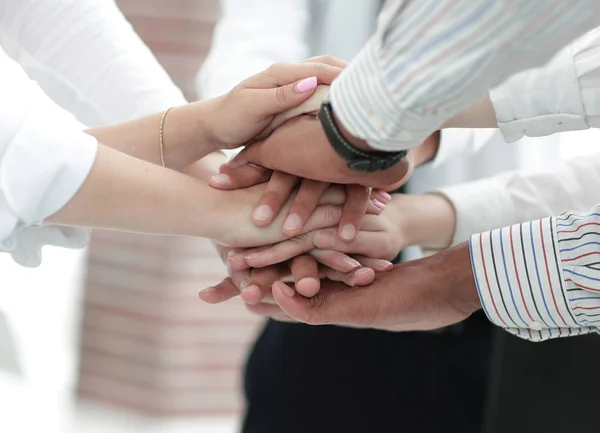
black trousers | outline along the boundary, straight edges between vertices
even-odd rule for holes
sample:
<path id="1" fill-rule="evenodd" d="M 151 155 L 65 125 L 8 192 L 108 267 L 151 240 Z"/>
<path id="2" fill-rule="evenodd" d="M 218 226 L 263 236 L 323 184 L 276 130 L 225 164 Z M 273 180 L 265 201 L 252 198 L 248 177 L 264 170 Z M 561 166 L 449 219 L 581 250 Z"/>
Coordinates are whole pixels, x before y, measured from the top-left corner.
<path id="1" fill-rule="evenodd" d="M 329 326 L 315 327 L 269 321 L 255 344 L 247 364 L 245 379 L 245 392 L 248 406 L 243 433 L 300 433 L 443 432 L 480 433 L 482 429 L 482 416 L 487 389 L 492 326 L 480 312 L 464 322 L 462 327 L 441 333 L 417 332 L 396 333 L 371 330 L 360 330 Z"/>

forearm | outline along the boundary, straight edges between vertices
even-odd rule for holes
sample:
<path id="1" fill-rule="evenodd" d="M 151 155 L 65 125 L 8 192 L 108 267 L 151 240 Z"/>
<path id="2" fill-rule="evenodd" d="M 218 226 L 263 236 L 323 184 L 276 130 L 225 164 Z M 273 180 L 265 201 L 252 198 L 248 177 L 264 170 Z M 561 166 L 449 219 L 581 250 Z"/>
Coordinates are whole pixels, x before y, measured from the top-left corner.
<path id="1" fill-rule="evenodd" d="M 227 225 L 220 207 L 219 192 L 209 187 L 203 182 L 186 175 L 148 163 L 100 145 L 96 159 L 89 175 L 78 192 L 63 208 L 49 218 L 47 222 L 70 226 L 79 226 L 155 234 L 195 236 L 219 239 Z"/>
<path id="2" fill-rule="evenodd" d="M 591 0 L 573 4 L 560 1 L 496 2 L 451 0 L 446 2 L 413 0 L 391 2 L 382 16 L 377 33 L 332 86 L 331 99 L 334 112 L 351 136 L 364 140 L 374 149 L 393 151 L 414 147 L 456 114 L 470 106 L 487 91 L 515 72 L 543 64 L 559 49 L 586 31 L 596 26 L 600 20 L 588 14 L 600 11 L 600 6 Z M 553 29 L 552 39 L 544 29 Z"/>
<path id="3" fill-rule="evenodd" d="M 166 167 L 181 171 L 191 164 L 217 150 L 218 146 L 208 131 L 207 120 L 209 116 L 211 101 L 205 101 L 172 108 L 164 118 L 163 141 L 164 158 Z M 132 156 L 158 165 L 162 163 L 159 143 L 160 127 L 162 113 L 157 113 L 140 119 L 112 126 L 91 129 L 86 132 L 96 138 L 107 146 Z"/>

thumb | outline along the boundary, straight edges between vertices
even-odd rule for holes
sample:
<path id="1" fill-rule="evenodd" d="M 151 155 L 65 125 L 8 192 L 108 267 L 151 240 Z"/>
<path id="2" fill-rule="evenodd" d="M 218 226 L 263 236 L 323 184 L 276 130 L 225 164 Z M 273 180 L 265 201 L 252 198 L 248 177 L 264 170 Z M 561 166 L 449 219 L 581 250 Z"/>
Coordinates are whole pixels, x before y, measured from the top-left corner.
<path id="1" fill-rule="evenodd" d="M 254 143 L 253 143 L 246 147 L 227 163 L 229 169 L 234 170 L 246 165 L 250 163 L 255 165 L 259 167 L 264 167 L 264 165 L 261 161 L 260 157 L 261 153 L 260 151 L 263 141 L 259 141 Z"/>
<path id="2" fill-rule="evenodd" d="M 261 91 L 266 93 L 264 97 L 258 99 L 258 103 L 256 108 L 259 113 L 266 118 L 280 113 L 298 106 L 310 98 L 317 87 L 318 82 L 316 75 L 296 82 L 275 88 L 262 90 Z"/>

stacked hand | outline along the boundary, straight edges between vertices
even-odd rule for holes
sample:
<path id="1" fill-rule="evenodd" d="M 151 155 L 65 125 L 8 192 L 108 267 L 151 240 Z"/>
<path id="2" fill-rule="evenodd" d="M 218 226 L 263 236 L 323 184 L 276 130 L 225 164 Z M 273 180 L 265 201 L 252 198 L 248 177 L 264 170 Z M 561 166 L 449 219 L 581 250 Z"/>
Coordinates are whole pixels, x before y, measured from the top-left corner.
<path id="1" fill-rule="evenodd" d="M 295 86 L 292 99 L 286 96 L 285 86 L 273 90 L 284 103 L 276 110 L 265 108 L 260 115 L 255 115 L 252 126 L 234 127 L 224 133 L 214 132 L 222 147 L 234 148 L 242 144 L 245 148 L 234 160 L 221 166 L 218 174 L 212 177 L 209 184 L 230 198 L 227 202 L 235 204 L 231 209 L 226 231 L 215 237 L 217 250 L 230 275 L 219 284 L 201 291 L 200 296 L 205 302 L 218 303 L 239 295 L 253 313 L 281 320 L 296 320 L 313 324 L 331 323 L 396 330 L 434 328 L 462 320 L 480 305 L 473 292 L 440 294 L 435 289 L 436 280 L 448 279 L 448 266 L 440 266 L 440 273 L 423 272 L 429 266 L 428 259 L 394 267 L 390 261 L 407 245 L 420 245 L 436 248 L 445 247 L 450 243 L 454 226 L 454 213 L 451 205 L 440 196 L 397 196 L 394 200 L 383 190 L 395 188 L 403 183 L 414 165 L 430 159 L 439 142 L 439 134 L 435 134 L 409 154 L 409 159 L 390 170 L 369 174 L 352 172 L 330 146 L 315 115 L 326 87 L 317 87 L 317 83 L 328 85 L 346 64 L 335 59 L 319 58 L 327 77 L 311 81 L 301 80 Z M 254 101 L 256 86 L 274 87 L 285 83 L 276 77 L 288 66 L 279 66 L 279 71 L 272 70 L 273 76 L 263 73 L 243 83 L 226 96 L 214 101 L 218 111 L 235 113 L 234 106 L 246 106 L 251 100 L 260 112 L 260 97 Z M 449 275 L 465 288 L 473 286 L 471 272 L 454 272 Z M 308 84 L 312 88 L 299 96 L 298 88 Z M 464 259 L 464 247 L 451 253 Z M 289 77 L 300 78 L 286 70 Z M 440 215 L 437 221 L 429 216 Z M 436 212 L 428 213 L 432 205 Z M 229 104 L 230 108 L 218 107 Z"/>

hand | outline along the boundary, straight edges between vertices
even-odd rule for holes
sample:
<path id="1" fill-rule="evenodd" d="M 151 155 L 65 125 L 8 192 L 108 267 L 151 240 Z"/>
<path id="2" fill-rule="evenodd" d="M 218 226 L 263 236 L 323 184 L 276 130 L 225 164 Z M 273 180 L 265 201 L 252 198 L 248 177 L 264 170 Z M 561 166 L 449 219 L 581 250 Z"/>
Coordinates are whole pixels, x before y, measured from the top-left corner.
<path id="1" fill-rule="evenodd" d="M 232 254 L 229 258 L 229 262 L 234 269 L 245 269 L 249 267 L 262 267 L 281 262 L 315 249 L 333 250 L 355 256 L 359 255 L 371 259 L 364 264 L 377 270 L 377 259 L 390 260 L 396 257 L 401 250 L 409 246 L 416 245 L 429 249 L 442 249 L 448 247 L 453 237 L 455 225 L 455 216 L 453 207 L 443 196 L 436 194 L 408 195 L 404 194 L 394 194 L 384 211 L 378 216 L 367 215 L 364 219 L 355 240 L 348 242 L 342 239 L 336 231 L 330 228 L 310 232 L 274 245 L 258 248 L 253 248 Z M 382 196 L 381 201 L 387 200 Z"/>
<path id="2" fill-rule="evenodd" d="M 391 272 L 377 275 L 375 281 L 367 287 L 349 288 L 336 282 L 325 282 L 318 294 L 311 298 L 301 296 L 285 283 L 275 282 L 272 288 L 272 294 L 281 311 L 276 314 L 283 314 L 300 322 L 317 325 L 330 324 L 358 327 L 364 327 L 397 331 L 420 330 L 429 330 L 444 327 L 464 320 L 481 307 L 471 268 L 469 247 L 466 243 L 426 258 L 396 265 Z"/>
<path id="3" fill-rule="evenodd" d="M 249 164 L 234 172 L 225 164 L 220 168 L 221 174 L 212 177 L 209 184 L 215 188 L 227 190 L 247 187 L 254 185 L 260 181 L 268 181 L 268 185 L 263 195 L 257 204 L 252 216 L 254 223 L 259 227 L 267 227 L 280 212 L 284 204 L 299 183 L 300 185 L 294 200 L 287 213 L 282 230 L 287 236 L 295 236 L 300 234 L 306 222 L 314 211 L 319 200 L 330 184 L 309 179 L 303 179 L 281 172 L 274 172 Z M 382 211 L 390 197 L 387 193 L 379 191 L 370 194 L 369 189 L 359 185 L 344 185 L 346 196 L 346 201 L 338 228 L 341 238 L 349 242 L 354 238 L 365 212 L 370 210 L 376 214 Z"/>
<path id="4" fill-rule="evenodd" d="M 327 56 L 311 58 L 305 62 L 295 64 L 287 63 L 276 63 L 264 71 L 245 80 L 228 93 L 205 103 L 210 105 L 209 114 L 203 120 L 205 129 L 211 132 L 212 140 L 218 149 L 233 149 L 246 144 L 257 137 L 265 134 L 266 130 L 277 115 L 300 105 L 312 96 L 318 84 L 330 84 L 341 72 L 346 63 Z"/>
<path id="5" fill-rule="evenodd" d="M 258 228 L 251 222 L 252 209 L 264 192 L 266 185 L 262 184 L 248 188 L 232 191 L 220 191 L 212 190 L 212 197 L 208 199 L 214 204 L 209 213 L 211 221 L 205 231 L 211 232 L 210 238 L 223 245 L 240 248 L 252 247 L 271 244 L 288 238 L 279 228 L 294 198 L 292 195 L 284 207 L 284 211 L 276 218 L 274 226 Z M 310 217 L 300 233 L 304 233 L 319 228 L 329 227 L 337 225 L 341 218 L 346 198 L 343 188 L 339 186 L 331 186 L 326 190 L 314 212 Z M 380 213 L 381 209 L 370 203 L 367 209 L 368 213 Z"/>
<path id="6" fill-rule="evenodd" d="M 234 168 L 250 163 L 271 169 L 281 171 L 298 176 L 327 182 L 347 184 L 358 184 L 370 187 L 382 187 L 396 183 L 405 178 L 409 168 L 409 160 L 403 160 L 388 170 L 370 173 L 365 173 L 354 171 L 348 168 L 347 163 L 334 151 L 326 137 L 320 122 L 315 116 L 304 115 L 287 121 L 271 134 L 267 139 L 254 143 L 246 148 L 231 161 L 229 165 Z"/>
<path id="7" fill-rule="evenodd" d="M 268 315 L 278 320 L 293 321 L 288 316 L 281 312 L 275 303 L 270 291 L 272 284 L 279 280 L 291 282 L 296 282 L 295 289 L 304 296 L 314 296 L 320 288 L 320 278 L 328 278 L 334 281 L 340 281 L 350 286 L 357 286 L 370 284 L 374 278 L 374 273 L 372 269 L 362 267 L 360 263 L 340 253 L 335 252 L 321 251 L 311 257 L 307 255 L 300 256 L 289 262 L 260 269 L 252 269 L 236 270 L 231 267 L 228 258 L 232 253 L 237 251 L 215 244 L 222 261 L 227 264 L 229 277 L 213 287 L 209 287 L 199 292 L 199 296 L 203 301 L 213 304 L 224 302 L 236 296 L 240 295 L 246 303 L 249 310 L 260 315 Z M 317 261 L 324 264 L 328 264 L 328 268 L 321 266 L 317 271 Z M 388 262 L 387 270 L 392 269 L 392 264 Z"/>

